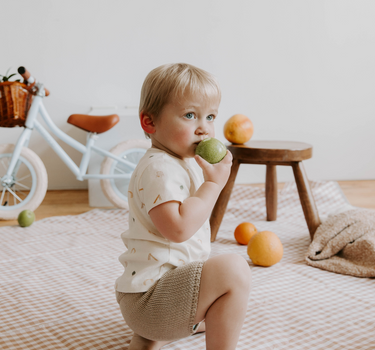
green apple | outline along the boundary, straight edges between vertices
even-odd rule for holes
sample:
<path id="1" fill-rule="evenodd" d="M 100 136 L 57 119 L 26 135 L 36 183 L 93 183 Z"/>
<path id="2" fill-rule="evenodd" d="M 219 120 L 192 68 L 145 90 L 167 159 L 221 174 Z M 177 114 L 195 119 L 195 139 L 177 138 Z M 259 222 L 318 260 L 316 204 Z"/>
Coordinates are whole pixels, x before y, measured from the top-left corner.
<path id="1" fill-rule="evenodd" d="M 35 218 L 35 213 L 29 210 L 24 210 L 19 214 L 18 218 L 18 222 L 21 227 L 27 227 L 31 225 L 34 222 Z"/>
<path id="2" fill-rule="evenodd" d="M 200 156 L 208 162 L 212 164 L 214 164 L 220 162 L 225 156 L 227 151 L 226 147 L 223 143 L 218 140 L 214 138 L 206 138 L 199 143 L 194 153 Z"/>

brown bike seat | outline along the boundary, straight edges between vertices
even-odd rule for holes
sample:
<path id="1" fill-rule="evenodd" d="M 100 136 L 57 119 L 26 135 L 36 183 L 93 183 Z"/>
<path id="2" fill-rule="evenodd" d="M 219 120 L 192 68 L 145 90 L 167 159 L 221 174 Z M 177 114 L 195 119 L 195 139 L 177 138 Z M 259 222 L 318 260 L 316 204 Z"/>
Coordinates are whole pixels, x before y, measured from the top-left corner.
<path id="1" fill-rule="evenodd" d="M 81 114 L 73 114 L 68 118 L 67 122 L 79 128 L 89 132 L 99 133 L 103 133 L 109 130 L 116 125 L 119 121 L 119 115 L 115 114 L 104 116 L 96 116 Z"/>

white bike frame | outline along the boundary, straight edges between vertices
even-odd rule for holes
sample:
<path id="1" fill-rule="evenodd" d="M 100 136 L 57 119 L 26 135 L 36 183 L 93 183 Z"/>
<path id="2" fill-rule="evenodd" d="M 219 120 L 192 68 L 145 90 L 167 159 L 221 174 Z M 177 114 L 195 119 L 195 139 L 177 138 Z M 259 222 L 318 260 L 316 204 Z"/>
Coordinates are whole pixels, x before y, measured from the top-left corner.
<path id="1" fill-rule="evenodd" d="M 117 161 L 126 165 L 134 171 L 136 165 L 107 151 L 95 146 L 94 143 L 99 137 L 96 133 L 88 133 L 86 146 L 80 143 L 59 129 L 54 123 L 50 117 L 43 103 L 45 92 L 42 84 L 36 84 L 38 88 L 38 93 L 34 98 L 26 119 L 25 128 L 17 142 L 5 177 L 11 179 L 13 173 L 18 170 L 19 159 L 22 147 L 28 147 L 31 134 L 35 128 L 74 174 L 78 180 L 82 181 L 86 179 L 112 179 L 119 178 L 128 179 L 131 177 L 131 173 L 116 174 L 112 175 L 96 174 L 86 174 L 92 150 L 105 157 L 109 157 Z M 61 140 L 83 154 L 79 168 L 74 162 L 41 124 L 36 120 L 39 113 L 50 130 Z M 2 180 L 7 181 L 4 178 Z"/>

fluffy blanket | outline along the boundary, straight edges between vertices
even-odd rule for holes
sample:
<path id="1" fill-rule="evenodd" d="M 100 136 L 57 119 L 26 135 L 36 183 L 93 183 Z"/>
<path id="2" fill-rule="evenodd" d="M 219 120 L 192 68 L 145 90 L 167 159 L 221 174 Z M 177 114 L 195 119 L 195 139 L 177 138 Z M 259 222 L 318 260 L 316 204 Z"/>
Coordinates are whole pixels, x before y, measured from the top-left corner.
<path id="1" fill-rule="evenodd" d="M 316 267 L 337 273 L 345 274 L 360 277 L 375 277 L 375 211 L 363 209 L 354 209 L 330 216 L 327 220 L 320 225 L 308 250 L 306 258 L 307 264 Z"/>

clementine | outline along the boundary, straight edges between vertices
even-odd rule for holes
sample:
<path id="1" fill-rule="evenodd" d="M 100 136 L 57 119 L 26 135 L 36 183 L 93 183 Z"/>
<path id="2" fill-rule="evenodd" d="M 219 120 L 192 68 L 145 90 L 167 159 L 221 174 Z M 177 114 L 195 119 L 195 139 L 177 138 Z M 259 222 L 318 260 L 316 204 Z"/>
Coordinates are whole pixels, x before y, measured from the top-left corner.
<path id="1" fill-rule="evenodd" d="M 242 114 L 236 114 L 229 118 L 226 122 L 224 126 L 224 135 L 227 140 L 235 144 L 241 144 L 245 143 L 250 140 L 252 136 L 254 131 L 253 124 L 249 118 Z"/>
<path id="2" fill-rule="evenodd" d="M 255 265 L 265 266 L 266 267 L 271 266 L 277 263 L 282 259 L 283 253 L 283 248 L 282 244 L 280 240 L 276 234 L 270 231 L 263 231 L 254 235 L 250 240 L 248 244 L 247 252 L 250 258 Z"/>
<path id="3" fill-rule="evenodd" d="M 247 245 L 250 240 L 254 234 L 255 235 L 258 232 L 255 226 L 251 223 L 247 222 L 243 222 L 237 226 L 234 232 L 234 236 L 236 240 L 239 244 L 246 245 Z"/>

